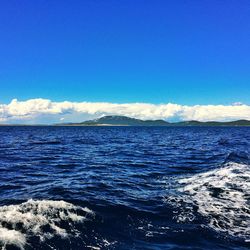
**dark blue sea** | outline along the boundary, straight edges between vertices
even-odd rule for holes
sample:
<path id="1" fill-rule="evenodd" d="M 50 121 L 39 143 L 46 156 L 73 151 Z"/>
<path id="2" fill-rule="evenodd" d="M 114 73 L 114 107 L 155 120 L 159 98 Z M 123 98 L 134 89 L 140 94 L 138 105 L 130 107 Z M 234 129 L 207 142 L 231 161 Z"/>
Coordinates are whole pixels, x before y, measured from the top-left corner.
<path id="1" fill-rule="evenodd" d="M 0 248 L 5 249 L 179 249 L 250 249 L 250 128 L 244 127 L 38 127 L 15 127 L 1 126 L 0 131 Z"/>

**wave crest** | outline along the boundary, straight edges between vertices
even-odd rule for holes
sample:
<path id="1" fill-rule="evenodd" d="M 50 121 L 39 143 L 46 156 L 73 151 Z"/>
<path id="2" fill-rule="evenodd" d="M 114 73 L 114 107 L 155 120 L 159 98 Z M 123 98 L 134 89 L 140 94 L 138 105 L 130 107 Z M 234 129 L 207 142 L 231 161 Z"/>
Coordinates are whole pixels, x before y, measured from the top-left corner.
<path id="1" fill-rule="evenodd" d="M 195 217 L 195 209 L 201 215 L 207 219 L 209 227 L 218 232 L 226 233 L 234 237 L 242 238 L 246 241 L 249 241 L 250 237 L 250 210 L 249 206 L 250 190 L 250 169 L 248 164 L 241 164 L 233 162 L 229 162 L 224 165 L 221 168 L 202 173 L 197 174 L 191 177 L 184 178 L 177 180 L 178 190 L 179 194 L 176 196 L 172 196 L 166 200 L 180 208 L 180 212 L 177 216 L 178 221 L 192 221 Z"/>
<path id="2" fill-rule="evenodd" d="M 33 200 L 31 199 L 21 204 L 5 206 L 0 207 L 0 242 L 4 249 L 8 245 L 14 245 L 19 248 L 23 249 L 28 240 L 29 237 L 38 237 L 40 241 L 53 238 L 56 235 L 64 238 L 78 233 L 76 229 L 75 229 L 73 224 L 82 222 L 93 216 L 94 212 L 87 208 L 83 208 L 64 201 L 40 200 Z"/>

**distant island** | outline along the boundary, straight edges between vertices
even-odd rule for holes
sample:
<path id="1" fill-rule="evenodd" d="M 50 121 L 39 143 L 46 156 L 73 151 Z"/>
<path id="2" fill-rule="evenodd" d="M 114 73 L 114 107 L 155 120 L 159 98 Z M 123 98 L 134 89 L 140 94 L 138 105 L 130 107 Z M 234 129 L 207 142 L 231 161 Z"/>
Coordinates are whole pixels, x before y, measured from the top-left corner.
<path id="1" fill-rule="evenodd" d="M 219 122 L 215 121 L 203 122 L 193 120 L 191 121 L 172 122 L 168 122 L 163 120 L 143 120 L 129 117 L 125 116 L 120 116 L 113 115 L 109 116 L 104 116 L 100 118 L 92 120 L 90 120 L 78 123 L 65 123 L 55 124 L 55 126 L 250 126 L 250 121 L 248 120 L 241 120 L 225 122 Z"/>

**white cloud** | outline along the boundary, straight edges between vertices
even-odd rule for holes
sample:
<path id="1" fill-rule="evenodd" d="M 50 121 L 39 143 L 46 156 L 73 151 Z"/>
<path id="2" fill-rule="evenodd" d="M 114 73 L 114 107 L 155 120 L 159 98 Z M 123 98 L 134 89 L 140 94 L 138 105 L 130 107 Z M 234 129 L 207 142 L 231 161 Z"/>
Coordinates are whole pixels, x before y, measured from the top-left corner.
<path id="1" fill-rule="evenodd" d="M 241 102 L 234 102 L 233 104 L 234 106 L 238 106 L 245 105 Z"/>
<path id="2" fill-rule="evenodd" d="M 242 119 L 246 119 L 250 120 L 250 106 L 242 104 L 240 105 L 198 105 L 192 106 L 173 104 L 172 103 L 164 104 L 136 103 L 129 103 L 121 104 L 102 102 L 71 102 L 67 101 L 61 102 L 54 102 L 50 100 L 38 98 L 24 101 L 18 101 L 17 99 L 13 99 L 9 104 L 0 104 L 0 122 L 5 123 L 52 123 L 63 119 L 66 123 L 71 121 L 75 122 L 98 117 L 104 115 L 122 115 L 144 119 L 154 119 L 177 120 L 221 121 Z"/>

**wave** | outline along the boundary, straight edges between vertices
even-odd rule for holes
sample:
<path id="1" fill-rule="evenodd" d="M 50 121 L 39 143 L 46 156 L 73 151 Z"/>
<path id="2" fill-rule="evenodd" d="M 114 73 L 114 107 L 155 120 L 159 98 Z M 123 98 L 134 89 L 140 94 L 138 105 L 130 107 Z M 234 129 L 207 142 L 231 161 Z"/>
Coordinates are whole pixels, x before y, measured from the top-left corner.
<path id="1" fill-rule="evenodd" d="M 74 226 L 74 223 L 81 223 L 93 217 L 95 213 L 87 207 L 83 208 L 64 201 L 42 200 L 32 200 L 16 205 L 0 206 L 0 244 L 4 250 L 9 245 L 13 245 L 21 249 L 26 245 L 31 237 L 36 237 L 41 242 L 54 237 L 54 236 L 58 236 L 62 238 L 66 238 L 72 236 L 76 236 L 78 233 Z"/>
<path id="2" fill-rule="evenodd" d="M 179 208 L 179 212 L 176 217 L 179 222 L 192 221 L 196 218 L 196 211 L 203 217 L 205 218 L 208 223 L 207 225 L 214 230 L 220 233 L 225 233 L 231 236 L 244 239 L 244 241 L 249 242 L 250 238 L 250 206 L 250 166 L 247 164 L 243 164 L 232 162 L 228 162 L 218 169 L 208 171 L 204 173 L 200 173 L 190 177 L 182 178 L 176 181 L 178 193 L 167 198 L 166 201 Z"/>
<path id="3" fill-rule="evenodd" d="M 49 141 L 31 141 L 30 144 L 35 145 L 55 145 L 62 144 L 62 142 L 58 140 L 53 140 Z"/>

